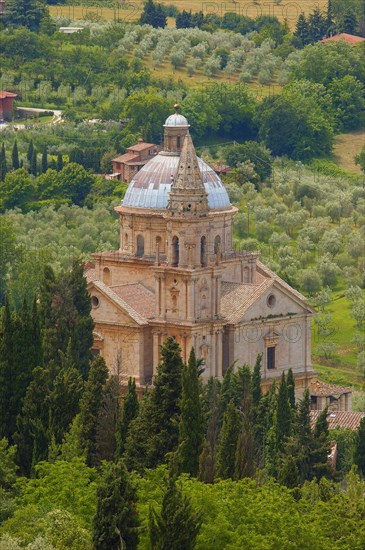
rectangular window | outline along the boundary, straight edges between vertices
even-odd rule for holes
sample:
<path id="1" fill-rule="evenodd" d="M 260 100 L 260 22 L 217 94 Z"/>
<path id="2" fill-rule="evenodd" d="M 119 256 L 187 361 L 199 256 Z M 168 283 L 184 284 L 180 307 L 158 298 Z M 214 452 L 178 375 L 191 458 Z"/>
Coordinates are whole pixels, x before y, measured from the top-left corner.
<path id="1" fill-rule="evenodd" d="M 99 355 L 100 355 L 100 349 L 94 348 L 92 348 L 91 351 L 92 355 L 95 357 Z"/>
<path id="2" fill-rule="evenodd" d="M 275 354 L 276 348 L 274 347 L 268 347 L 267 350 L 267 369 L 275 369 Z"/>

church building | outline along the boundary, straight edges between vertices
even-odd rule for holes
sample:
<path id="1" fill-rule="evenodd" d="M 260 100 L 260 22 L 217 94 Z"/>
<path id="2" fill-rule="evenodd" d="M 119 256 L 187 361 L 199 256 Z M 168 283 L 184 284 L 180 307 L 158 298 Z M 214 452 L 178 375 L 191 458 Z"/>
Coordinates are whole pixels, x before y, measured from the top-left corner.
<path id="1" fill-rule="evenodd" d="M 164 123 L 164 149 L 148 161 L 133 177 L 121 205 L 115 208 L 119 215 L 120 229 L 120 246 L 118 251 L 93 254 L 94 262 L 86 271 L 95 325 L 93 353 L 103 355 L 111 372 L 118 372 L 125 381 L 132 375 L 140 389 L 151 383 L 159 362 L 159 347 L 168 336 L 174 337 L 181 346 L 183 358 L 186 361 L 193 346 L 198 357 L 204 358 L 205 369 L 203 377 L 222 377 L 231 363 L 254 365 L 257 355 L 262 354 L 262 382 L 265 389 L 291 367 L 295 377 L 297 394 L 299 398 L 315 376 L 311 364 L 311 318 L 314 312 L 302 295 L 291 287 L 262 263 L 258 253 L 235 251 L 232 243 L 233 221 L 238 208 L 231 205 L 225 188 L 216 172 L 196 155 L 186 118 L 177 109 Z"/>

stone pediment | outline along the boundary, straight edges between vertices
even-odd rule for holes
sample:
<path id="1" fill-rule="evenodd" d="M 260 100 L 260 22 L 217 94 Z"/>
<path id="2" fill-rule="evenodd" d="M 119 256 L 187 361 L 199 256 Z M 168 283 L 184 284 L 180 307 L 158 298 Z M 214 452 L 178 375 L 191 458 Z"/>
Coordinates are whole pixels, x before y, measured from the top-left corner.
<path id="1" fill-rule="evenodd" d="M 88 290 L 91 296 L 92 308 L 92 316 L 95 322 L 100 323 L 114 323 L 119 325 L 132 326 L 139 326 L 148 325 L 147 319 L 145 318 L 133 308 L 115 292 L 101 281 L 96 280 L 88 283 Z"/>
<path id="2" fill-rule="evenodd" d="M 281 285 L 279 280 L 271 278 L 265 278 L 260 284 L 254 285 L 250 284 L 222 283 L 222 292 L 221 309 L 222 315 L 226 318 L 229 323 L 238 324 L 243 322 L 278 318 L 283 317 L 307 314 L 312 315 L 313 309 L 304 302 L 300 297 L 299 293 L 291 292 L 290 287 Z"/>

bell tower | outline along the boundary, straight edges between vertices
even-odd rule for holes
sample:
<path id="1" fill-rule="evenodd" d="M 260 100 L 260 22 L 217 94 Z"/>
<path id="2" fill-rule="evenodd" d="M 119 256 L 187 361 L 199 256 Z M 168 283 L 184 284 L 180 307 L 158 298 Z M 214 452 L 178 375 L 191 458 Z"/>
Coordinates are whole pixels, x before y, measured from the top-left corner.
<path id="1" fill-rule="evenodd" d="M 164 125 L 164 145 L 163 149 L 164 153 L 170 153 L 175 155 L 179 155 L 181 151 L 184 140 L 190 126 L 187 120 L 184 116 L 179 113 L 180 106 L 177 104 L 174 105 L 175 113 L 169 116 L 166 121 Z"/>

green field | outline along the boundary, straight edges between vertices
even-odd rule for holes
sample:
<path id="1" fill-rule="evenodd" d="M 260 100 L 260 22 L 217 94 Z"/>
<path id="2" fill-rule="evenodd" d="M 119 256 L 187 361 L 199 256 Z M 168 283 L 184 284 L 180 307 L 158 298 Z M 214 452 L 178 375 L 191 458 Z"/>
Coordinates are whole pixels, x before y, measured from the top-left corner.
<path id="1" fill-rule="evenodd" d="M 345 298 L 343 290 L 333 294 L 334 298 L 327 308 L 332 314 L 333 324 L 335 332 L 331 340 L 337 345 L 337 349 L 332 358 L 326 359 L 317 355 L 318 345 L 324 342 L 318 336 L 315 323 L 312 324 L 312 351 L 314 368 L 320 373 L 322 378 L 328 382 L 341 385 L 353 386 L 354 388 L 365 390 L 365 379 L 357 369 L 356 347 L 352 342 L 355 330 L 355 320 L 350 316 L 351 310 L 349 301 Z"/>

